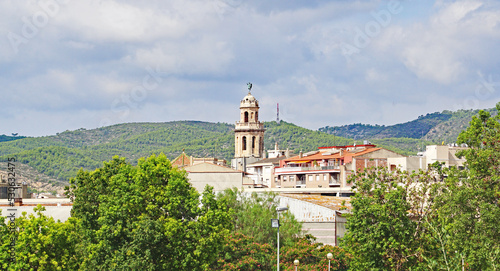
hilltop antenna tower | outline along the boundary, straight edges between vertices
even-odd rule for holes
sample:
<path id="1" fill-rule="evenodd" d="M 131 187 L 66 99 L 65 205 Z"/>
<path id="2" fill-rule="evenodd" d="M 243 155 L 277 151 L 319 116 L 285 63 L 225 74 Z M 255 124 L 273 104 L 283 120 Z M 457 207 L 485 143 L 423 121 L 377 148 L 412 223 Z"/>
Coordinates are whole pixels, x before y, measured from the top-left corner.
<path id="1" fill-rule="evenodd" d="M 277 124 L 280 124 L 279 113 L 279 103 L 277 103 L 277 116 L 276 120 Z"/>

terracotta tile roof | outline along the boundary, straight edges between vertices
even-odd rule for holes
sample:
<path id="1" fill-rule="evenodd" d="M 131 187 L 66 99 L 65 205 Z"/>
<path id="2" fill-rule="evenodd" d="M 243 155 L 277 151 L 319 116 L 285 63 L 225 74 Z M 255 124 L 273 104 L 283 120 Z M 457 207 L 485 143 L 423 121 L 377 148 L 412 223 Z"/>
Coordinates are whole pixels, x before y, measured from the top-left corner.
<path id="1" fill-rule="evenodd" d="M 380 150 L 381 149 L 383 148 L 369 148 L 367 149 L 366 149 L 356 153 L 353 153 L 351 156 L 355 157 L 363 155 L 369 153 Z M 351 154 L 349 153 L 351 152 L 347 153 L 347 155 Z"/>
<path id="2" fill-rule="evenodd" d="M 383 148 L 368 148 L 360 151 L 352 150 L 350 151 L 344 150 L 341 157 L 340 151 L 339 152 L 332 154 L 326 154 L 330 152 L 319 152 L 315 154 L 308 156 L 304 156 L 302 157 L 296 156 L 286 159 L 285 158 L 285 162 L 307 161 L 319 160 L 328 159 L 336 159 L 348 157 L 355 157 L 359 156 L 382 149 Z"/>
<path id="3" fill-rule="evenodd" d="M 189 156 L 187 156 L 184 152 L 176 158 L 171 162 L 172 166 L 182 167 L 186 166 L 190 166 L 190 162 L 191 160 Z"/>

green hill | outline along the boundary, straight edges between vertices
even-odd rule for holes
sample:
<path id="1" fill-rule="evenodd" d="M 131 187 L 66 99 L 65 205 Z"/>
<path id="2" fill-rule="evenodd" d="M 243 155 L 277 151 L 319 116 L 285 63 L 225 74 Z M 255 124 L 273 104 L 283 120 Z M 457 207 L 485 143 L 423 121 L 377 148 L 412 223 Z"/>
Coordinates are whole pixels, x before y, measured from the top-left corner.
<path id="1" fill-rule="evenodd" d="M 0 165 L 0 169 L 5 169 L 7 158 L 16 157 L 17 161 L 23 165 L 21 174 L 31 179 L 43 181 L 48 180 L 55 185 L 66 183 L 81 168 L 88 170 L 92 170 L 102 165 L 103 161 L 109 160 L 116 155 L 125 157 L 132 163 L 139 158 L 162 152 L 170 159 L 177 157 L 184 150 L 189 155 L 200 157 L 215 157 L 230 160 L 234 155 L 234 126 L 223 123 L 212 123 L 193 121 L 178 121 L 163 123 L 132 123 L 115 125 L 91 130 L 81 129 L 59 133 L 53 136 L 19 139 L 14 141 L 0 142 Z M 287 122 L 265 122 L 265 149 L 272 149 L 277 141 L 282 149 L 287 148 L 294 152 L 315 150 L 321 146 L 354 144 L 352 140 L 316 131 L 309 130 Z M 403 153 L 407 151 L 403 149 L 387 147 Z"/>
<path id="2" fill-rule="evenodd" d="M 15 157 L 20 164 L 19 174 L 33 181 L 50 184 L 59 189 L 73 177 L 79 169 L 93 170 L 116 155 L 125 157 L 133 164 L 138 158 L 164 152 L 170 160 L 176 157 L 184 150 L 187 154 L 197 157 L 214 157 L 230 160 L 234 155 L 234 126 L 226 123 L 212 123 L 196 121 L 175 121 L 163 123 L 133 123 L 121 124 L 89 130 L 81 129 L 59 133 L 53 136 L 39 137 L 7 137 L 8 140 L 0 141 L 0 170 L 6 170 L 6 162 L 9 157 Z M 350 145 L 355 143 L 361 144 L 366 140 L 385 148 L 407 155 L 415 154 L 428 144 L 454 141 L 462 129 L 466 128 L 471 118 L 478 110 L 462 110 L 457 112 L 444 111 L 439 113 L 428 114 L 410 122 L 389 126 L 355 124 L 336 127 L 325 127 L 315 131 L 282 121 L 279 125 L 275 122 L 265 122 L 265 149 L 272 149 L 277 141 L 281 149 L 287 148 L 295 152 L 316 150 L 319 146 Z"/>
<path id="3" fill-rule="evenodd" d="M 0 142 L 11 141 L 21 139 L 26 137 L 23 136 L 8 136 L 4 134 L 2 135 L 0 135 Z"/>
<path id="4" fill-rule="evenodd" d="M 382 125 L 354 124 L 333 127 L 327 126 L 318 130 L 330 134 L 335 134 L 342 137 L 369 140 L 373 142 L 386 142 L 391 145 L 394 145 L 390 142 L 397 142 L 396 138 L 419 139 L 424 140 L 434 143 L 443 143 L 441 142 L 453 143 L 463 129 L 467 128 L 472 116 L 476 115 L 480 110 L 461 110 L 454 112 L 445 110 L 441 113 L 437 112 L 419 116 L 417 119 L 404 123 L 387 126 Z M 493 113 L 495 109 L 485 109 Z"/>

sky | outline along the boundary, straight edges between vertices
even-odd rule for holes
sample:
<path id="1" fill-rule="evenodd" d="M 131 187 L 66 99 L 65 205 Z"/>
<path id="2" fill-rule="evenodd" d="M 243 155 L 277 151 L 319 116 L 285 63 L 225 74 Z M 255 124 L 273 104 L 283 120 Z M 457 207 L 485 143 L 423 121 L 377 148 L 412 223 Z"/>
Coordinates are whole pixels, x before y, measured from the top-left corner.
<path id="1" fill-rule="evenodd" d="M 18 133 L 25 136 L 44 136 L 81 128 L 89 129 L 121 123 L 187 120 L 233 123 L 239 119 L 239 102 L 248 93 L 247 82 L 253 83 L 252 94 L 260 101 L 260 119 L 264 121 L 276 120 L 277 104 L 280 108 L 280 119 L 311 129 L 356 123 L 388 125 L 409 121 L 427 113 L 465 109 L 490 108 L 500 101 L 500 1 L 472 0 L 457 1 L 393 0 L 389 1 L 255 0 L 153 0 L 149 1 L 111 0 L 70 1 L 66 0 L 2 0 L 0 7 L 0 134 Z"/>

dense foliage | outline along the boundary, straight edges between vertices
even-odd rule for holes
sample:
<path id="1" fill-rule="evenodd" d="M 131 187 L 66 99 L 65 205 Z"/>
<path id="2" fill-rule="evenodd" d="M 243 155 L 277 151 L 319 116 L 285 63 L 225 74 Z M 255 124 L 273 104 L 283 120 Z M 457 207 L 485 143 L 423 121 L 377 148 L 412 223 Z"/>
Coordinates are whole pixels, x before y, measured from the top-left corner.
<path id="1" fill-rule="evenodd" d="M 3 134 L 1 135 L 0 136 L 0 142 L 11 141 L 20 139 L 25 138 L 27 137 L 21 136 L 8 136 L 4 134 Z"/>
<path id="2" fill-rule="evenodd" d="M 257 243 L 269 243 L 272 247 L 276 247 L 277 239 L 276 241 L 277 232 L 276 228 L 270 227 L 271 220 L 278 217 L 276 209 L 279 205 L 279 199 L 277 193 L 246 193 L 235 189 L 228 189 L 217 196 L 222 200 L 234 211 L 232 216 L 233 230 L 246 236 L 251 236 Z M 282 226 L 280 232 L 280 239 L 281 245 L 289 245 L 293 243 L 295 238 L 300 237 L 302 226 L 294 217 L 290 212 L 282 212 L 280 215 L 280 223 Z"/>
<path id="3" fill-rule="evenodd" d="M 63 223 L 54 221 L 54 219 L 43 214 L 46 208 L 39 205 L 33 209 L 35 213 L 28 216 L 24 213 L 19 217 L 16 218 L 14 227 L 19 230 L 12 233 L 3 222 L 0 225 L 0 229 L 2 244 L 0 251 L 0 270 L 76 270 L 80 260 L 76 255 L 76 249 L 79 238 L 76 231 L 77 223 L 77 219 L 71 218 Z M 11 261 L 11 256 L 10 252 L 14 252 L 14 256 L 15 262 Z M 15 244 L 12 249 L 11 244 Z"/>
<path id="4" fill-rule="evenodd" d="M 72 183 L 70 195 L 75 197 L 71 215 L 81 220 L 81 235 L 85 246 L 81 253 L 83 254 L 81 268 L 85 270 L 103 269 L 108 270 L 202 270 L 209 265 L 222 246 L 221 240 L 229 233 L 230 217 L 226 207 L 218 202 L 210 188 L 203 193 L 203 207 L 200 208 L 200 195 L 189 183 L 185 172 L 172 167 L 164 155 L 152 156 L 147 159 L 140 159 L 137 166 L 130 165 L 123 159 L 115 158 L 94 172 L 80 171 Z"/>
<path id="5" fill-rule="evenodd" d="M 186 172 L 173 167 L 164 154 L 142 159 L 135 165 L 128 163 L 125 158 L 116 157 L 94 171 L 80 170 L 72 180 L 67 194 L 74 199 L 70 220 L 58 223 L 43 214 L 44 207 L 35 207 L 36 214 L 16 218 L 14 228 L 9 228 L 6 223 L 0 223 L 1 240 L 0 259 L 2 270 L 235 270 L 272 270 L 276 262 L 277 231 L 271 225 L 271 219 L 277 217 L 276 208 L 279 203 L 276 194 L 251 194 L 236 190 L 228 190 L 216 196 L 208 185 L 201 196 L 188 181 Z M 323 247 L 307 238 L 302 238 L 301 226 L 288 211 L 280 215 L 280 246 L 284 255 L 281 261 L 285 271 L 291 257 L 304 260 L 304 268 L 311 270 L 320 265 L 325 266 L 324 259 L 328 252 L 335 252 L 334 267 L 343 267 L 348 257 L 344 252 L 328 247 Z M 10 262 L 11 241 L 13 237 L 15 241 L 15 262 Z"/>
<path id="6" fill-rule="evenodd" d="M 427 172 L 390 172 L 386 169 L 369 169 L 352 176 L 350 181 L 355 183 L 356 193 L 351 202 L 353 210 L 347 219 L 349 231 L 344 240 L 343 246 L 354 256 L 349 266 L 356 270 L 500 270 L 500 227 L 498 223 L 500 216 L 500 117 L 481 110 L 478 116 L 473 117 L 469 127 L 459 135 L 458 142 L 467 144 L 471 147 L 460 154 L 467 158 L 466 169 L 444 168 L 438 162 Z M 500 102 L 496 108 L 500 112 Z"/>

